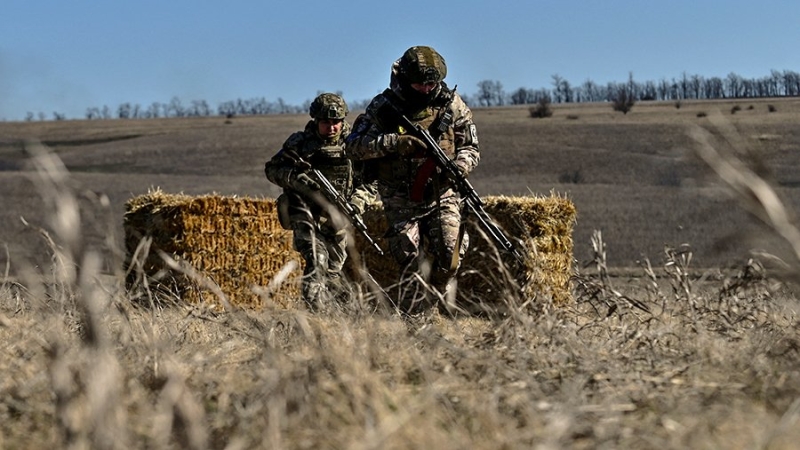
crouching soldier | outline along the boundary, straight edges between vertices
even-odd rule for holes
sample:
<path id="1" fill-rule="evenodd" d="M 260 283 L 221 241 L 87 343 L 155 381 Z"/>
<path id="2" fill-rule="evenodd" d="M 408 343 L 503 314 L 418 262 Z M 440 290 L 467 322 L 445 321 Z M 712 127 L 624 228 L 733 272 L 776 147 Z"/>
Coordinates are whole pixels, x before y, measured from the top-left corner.
<path id="1" fill-rule="evenodd" d="M 265 165 L 265 173 L 268 180 L 285 189 L 277 201 L 280 224 L 293 232 L 293 247 L 303 256 L 305 267 L 302 282 L 302 297 L 309 307 L 315 308 L 340 291 L 342 287 L 342 271 L 347 255 L 347 221 L 320 195 L 320 184 L 309 174 L 312 168 L 320 172 L 362 214 L 365 207 L 375 196 L 375 192 L 361 182 L 360 171 L 354 169 L 353 164 L 344 154 L 344 140 L 352 129 L 345 118 L 348 113 L 347 105 L 341 96 L 330 93 L 324 93 L 315 98 L 309 107 L 311 119 L 302 131 L 293 133 L 285 142 L 282 147 Z"/>

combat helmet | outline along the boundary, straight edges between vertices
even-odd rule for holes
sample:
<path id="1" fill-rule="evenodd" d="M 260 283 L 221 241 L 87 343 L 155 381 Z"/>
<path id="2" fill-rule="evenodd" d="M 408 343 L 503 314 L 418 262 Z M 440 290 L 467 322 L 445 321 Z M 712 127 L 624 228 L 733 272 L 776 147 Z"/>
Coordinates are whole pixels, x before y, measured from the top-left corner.
<path id="1" fill-rule="evenodd" d="M 330 93 L 323 93 L 316 97 L 311 104 L 309 111 L 311 117 L 316 120 L 337 119 L 343 120 L 347 115 L 349 111 L 346 103 L 342 97 L 336 94 Z"/>
<path id="2" fill-rule="evenodd" d="M 398 66 L 400 74 L 409 83 L 418 83 L 422 84 L 431 83 L 439 83 L 445 79 L 447 72 L 446 64 L 444 59 L 437 51 L 430 47 L 426 46 L 415 46 L 408 49 L 398 61 Z"/>

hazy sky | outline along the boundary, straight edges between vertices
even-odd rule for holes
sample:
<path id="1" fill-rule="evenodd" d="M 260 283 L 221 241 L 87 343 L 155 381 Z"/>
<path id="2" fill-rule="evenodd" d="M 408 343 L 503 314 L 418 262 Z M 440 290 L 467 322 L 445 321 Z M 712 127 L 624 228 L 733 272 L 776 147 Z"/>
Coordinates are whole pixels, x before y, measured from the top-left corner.
<path id="1" fill-rule="evenodd" d="M 800 70 L 800 0 L 628 0 L 428 1 L 396 1 L 164 0 L 107 1 L 71 0 L 3 0 L 0 9 L 0 120 L 22 120 L 27 113 L 63 113 L 69 118 L 83 118 L 88 107 L 116 107 L 125 102 L 147 106 L 154 102 L 168 102 L 176 95 L 187 105 L 193 100 L 205 100 L 214 108 L 223 101 L 264 97 L 300 106 L 321 91 L 340 91 L 351 101 L 369 99 L 388 85 L 390 64 L 412 45 L 431 45 L 447 59 L 449 85 L 470 96 L 481 80 L 497 80 L 508 93 L 518 88 L 551 88 L 552 75 L 557 74 L 576 86 L 589 79 L 599 83 L 626 80 L 630 72 L 637 81 L 678 78 L 683 73 L 724 77 L 733 72 L 749 79 L 769 75 L 771 70 Z"/>

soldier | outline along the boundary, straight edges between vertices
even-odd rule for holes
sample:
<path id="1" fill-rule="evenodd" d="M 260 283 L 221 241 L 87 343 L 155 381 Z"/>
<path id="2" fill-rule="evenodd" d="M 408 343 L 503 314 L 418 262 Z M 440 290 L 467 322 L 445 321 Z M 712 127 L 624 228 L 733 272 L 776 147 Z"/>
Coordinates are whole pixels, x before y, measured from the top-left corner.
<path id="1" fill-rule="evenodd" d="M 468 238 L 461 224 L 460 197 L 451 180 L 438 170 L 427 157 L 425 143 L 399 127 L 386 105 L 391 104 L 412 121 L 428 130 L 464 175 L 472 171 L 480 160 L 477 135 L 471 111 L 460 96 L 443 82 L 448 70 L 444 58 L 431 47 L 416 46 L 408 49 L 391 67 L 390 87 L 372 99 L 365 112 L 355 120 L 353 131 L 346 140 L 348 155 L 356 161 L 367 161 L 377 179 L 378 189 L 389 225 L 386 236 L 391 254 L 403 271 L 404 286 L 412 286 L 417 274 L 427 281 L 423 288 L 432 287 L 441 296 L 456 273 L 468 245 Z M 416 289 L 408 289 L 401 300 L 401 309 L 414 313 L 430 304 Z"/>
<path id="2" fill-rule="evenodd" d="M 302 297 L 310 308 L 315 308 L 342 289 L 341 273 L 346 259 L 347 235 L 347 221 L 333 209 L 320 194 L 320 185 L 306 172 L 312 167 L 322 173 L 340 193 L 347 197 L 360 214 L 375 193 L 362 183 L 359 171 L 354 170 L 354 163 L 344 155 L 344 140 L 351 130 L 350 124 L 345 120 L 348 108 L 342 96 L 330 93 L 325 93 L 316 97 L 310 105 L 310 120 L 303 130 L 292 134 L 285 142 L 280 151 L 265 164 L 265 174 L 269 180 L 285 190 L 277 201 L 280 222 L 283 228 L 293 230 L 293 246 L 304 258 L 305 264 L 302 286 Z M 309 165 L 298 164 L 297 156 Z"/>

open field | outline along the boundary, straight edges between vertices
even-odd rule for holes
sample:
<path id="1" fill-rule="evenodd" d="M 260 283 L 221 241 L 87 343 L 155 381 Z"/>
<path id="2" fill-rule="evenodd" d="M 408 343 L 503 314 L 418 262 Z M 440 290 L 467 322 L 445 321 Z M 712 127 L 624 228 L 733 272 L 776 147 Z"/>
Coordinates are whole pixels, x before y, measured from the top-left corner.
<path id="1" fill-rule="evenodd" d="M 689 127 L 697 124 L 715 130 L 709 119 L 716 113 L 736 131 L 747 154 L 740 157 L 759 163 L 789 205 L 800 207 L 800 127 L 800 99 L 774 99 L 730 101 L 684 102 L 680 110 L 670 103 L 638 103 L 629 114 L 614 113 L 608 104 L 554 105 L 555 115 L 547 119 L 530 119 L 526 108 L 475 109 L 482 149 L 482 161 L 471 178 L 480 195 L 560 192 L 574 200 L 579 214 L 575 235 L 577 260 L 588 259 L 589 238 L 593 230 L 602 230 L 608 245 L 608 261 L 612 267 L 634 267 L 644 256 L 656 262 L 662 258 L 664 245 L 691 244 L 697 268 L 722 267 L 746 258 L 748 250 L 769 245 L 758 241 L 761 230 L 726 194 L 702 163 L 694 157 L 694 143 L 687 134 Z M 124 201 L 155 186 L 174 193 L 199 194 L 214 192 L 230 195 L 275 197 L 279 192 L 263 176 L 263 163 L 277 150 L 288 135 L 304 126 L 306 116 L 268 116 L 227 119 L 217 117 L 185 119 L 0 123 L 0 196 L 4 205 L 0 217 L 0 243 L 8 243 L 14 268 L 24 259 L 43 252 L 40 237 L 22 224 L 20 217 L 35 225 L 43 223 L 42 198 L 31 180 L 21 139 L 38 138 L 60 156 L 89 205 L 98 194 L 108 196 L 109 207 L 87 209 L 100 218 L 101 230 L 88 230 L 90 240 L 106 239 L 108 231 L 119 237 Z M 775 105 L 776 111 L 769 113 L 767 104 Z M 731 108 L 738 105 L 741 110 L 731 115 Z M 0 251 L 0 265 L 7 259 Z M 696 117 L 701 111 L 710 117 Z"/>
<path id="2" fill-rule="evenodd" d="M 166 296 L 157 303 L 142 278 L 130 289 L 123 287 L 121 226 L 124 201 L 157 186 L 170 193 L 275 196 L 278 191 L 263 178 L 263 163 L 306 119 L 300 116 L 185 119 L 142 121 L 0 123 L 0 242 L 9 250 L 0 256 L 0 448 L 297 449 L 617 449 L 793 449 L 800 438 L 800 305 L 797 293 L 800 239 L 779 239 L 774 232 L 752 220 L 693 152 L 699 143 L 688 134 L 696 123 L 712 131 L 714 147 L 750 161 L 795 211 L 800 209 L 799 99 L 784 100 L 637 105 L 627 116 L 612 112 L 609 105 L 556 105 L 554 117 L 535 121 L 521 108 L 475 110 L 484 159 L 471 180 L 482 195 L 558 192 L 570 196 L 578 210 L 575 257 L 591 267 L 579 267 L 573 283 L 576 303 L 556 308 L 546 297 L 524 298 L 510 289 L 483 300 L 506 308 L 479 316 L 447 317 L 432 313 L 410 318 L 369 308 L 369 294 L 354 295 L 346 302 L 312 314 L 300 309 L 231 310 L 219 313 Z M 751 249 L 765 249 L 787 261 L 782 271 L 748 260 Z M 21 143 L 35 137 L 60 157 L 29 160 L 38 147 Z M 600 230 L 609 258 L 591 250 Z M 635 267 L 643 255 L 653 261 L 653 271 Z"/>

